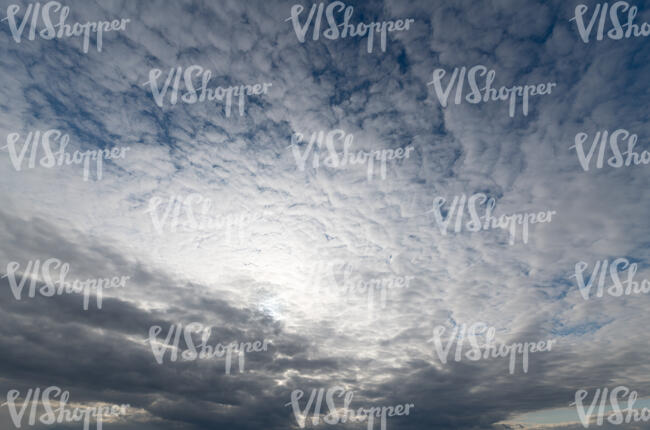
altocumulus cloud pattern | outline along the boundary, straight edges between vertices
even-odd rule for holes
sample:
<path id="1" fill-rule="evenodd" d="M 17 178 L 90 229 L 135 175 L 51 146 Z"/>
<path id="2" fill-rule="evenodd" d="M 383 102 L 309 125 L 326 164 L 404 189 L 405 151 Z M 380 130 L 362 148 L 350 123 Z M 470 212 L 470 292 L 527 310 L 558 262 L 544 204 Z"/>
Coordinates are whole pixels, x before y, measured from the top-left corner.
<path id="1" fill-rule="evenodd" d="M 358 429 L 379 430 L 646 429 L 650 423 L 650 314 L 650 119 L 650 2 L 645 0 L 492 0 L 244 1 L 0 0 L 0 428 L 148 430 Z"/>

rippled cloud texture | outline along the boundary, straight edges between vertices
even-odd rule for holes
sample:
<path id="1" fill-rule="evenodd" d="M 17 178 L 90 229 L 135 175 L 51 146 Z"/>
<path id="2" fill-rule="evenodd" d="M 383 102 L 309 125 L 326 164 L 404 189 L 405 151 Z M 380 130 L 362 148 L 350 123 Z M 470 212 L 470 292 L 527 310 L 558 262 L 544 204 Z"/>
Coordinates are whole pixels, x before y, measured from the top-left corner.
<path id="1" fill-rule="evenodd" d="M 0 272 L 5 276 L 7 264 L 57 258 L 70 264 L 70 280 L 129 275 L 125 288 L 104 290 L 103 307 L 83 309 L 81 293 L 14 299 L 9 277 L 0 279 L 0 402 L 8 391 L 59 385 L 76 404 L 130 404 L 127 414 L 103 423 L 114 430 L 299 429 L 290 404 L 292 390 L 303 390 L 302 409 L 313 389 L 340 386 L 354 393 L 352 408 L 413 403 L 409 416 L 387 418 L 388 429 L 582 429 L 571 403 L 576 391 L 624 385 L 650 397 L 648 294 L 583 298 L 574 279 L 576 263 L 602 260 L 622 257 L 638 264 L 637 280 L 650 279 L 650 171 L 648 165 L 583 170 L 573 147 L 577 133 L 587 133 L 586 152 L 598 131 L 624 129 L 638 136 L 637 152 L 649 148 L 650 48 L 647 37 L 595 40 L 584 43 L 573 19 L 578 2 L 517 0 L 353 1 L 352 24 L 413 18 L 408 30 L 389 32 L 383 53 L 379 34 L 369 54 L 367 37 L 314 40 L 311 26 L 301 43 L 289 18 L 296 1 L 67 1 L 70 23 L 130 19 L 123 31 L 104 32 L 101 53 L 92 34 L 87 54 L 81 37 L 30 40 L 28 23 L 18 44 L 6 19 L 0 25 L 0 147 L 18 132 L 20 148 L 29 132 L 56 129 L 69 136 L 70 152 L 128 147 L 124 157 L 104 161 L 102 177 L 84 178 L 83 164 L 27 168 L 16 170 L 8 147 L 0 151 Z M 440 362 L 431 339 L 434 326 L 457 327 L 480 322 L 492 327 L 504 343 L 557 339 L 552 351 L 530 354 L 528 370 L 509 373 L 508 358 Z M 267 351 L 247 353 L 243 373 L 234 359 L 231 374 L 224 373 L 224 358 L 158 363 L 147 340 L 151 328 L 193 322 L 211 326 L 210 344 L 269 339 Z M 454 103 L 454 88 L 444 109 L 431 82 L 434 69 L 445 69 L 444 88 L 454 69 L 477 65 L 496 70 L 494 87 L 556 82 L 551 94 L 530 98 L 527 116 L 519 106 L 511 118 L 507 102 Z M 530 225 L 529 241 L 510 244 L 507 230 L 454 231 L 455 216 L 445 234 L 437 227 L 433 199 L 445 197 L 444 216 L 455 196 L 479 194 L 496 200 L 495 215 L 555 211 L 551 222 Z M 247 95 L 242 116 L 235 96 L 229 116 L 222 101 L 170 104 L 157 105 L 149 83 L 151 69 L 161 69 L 160 87 L 171 69 L 196 65 L 212 72 L 209 88 L 270 83 L 265 94 Z M 378 162 L 370 179 L 367 163 L 337 168 L 326 165 L 324 144 L 318 169 L 310 156 L 302 170 L 292 149 L 306 149 L 312 132 L 341 130 L 354 137 L 351 150 L 368 152 L 411 147 L 410 156 L 387 161 L 384 179 Z M 169 204 L 190 196 L 210 202 L 195 228 L 155 228 Z M 340 288 L 346 278 L 366 281 L 409 276 L 409 287 L 387 289 L 385 299 Z M 650 1 L 633 1 L 639 10 L 635 23 L 650 22 Z M 0 409 L 0 428 L 15 428 L 6 405 Z M 29 3 L 1 0 L 2 18 L 11 4 L 20 5 L 19 22 Z M 322 428 L 367 428 L 366 423 L 321 424 Z M 305 136 L 301 145 L 291 146 L 296 132 Z M 302 26 L 312 4 L 303 2 Z M 82 428 L 82 423 L 68 423 L 55 428 Z M 623 427 L 641 430 L 643 422 Z"/>

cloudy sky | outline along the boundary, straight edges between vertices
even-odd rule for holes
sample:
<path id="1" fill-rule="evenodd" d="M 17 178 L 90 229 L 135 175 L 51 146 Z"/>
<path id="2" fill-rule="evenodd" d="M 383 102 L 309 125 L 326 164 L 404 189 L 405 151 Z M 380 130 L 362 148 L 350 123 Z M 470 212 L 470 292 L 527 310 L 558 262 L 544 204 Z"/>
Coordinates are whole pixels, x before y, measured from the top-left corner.
<path id="1" fill-rule="evenodd" d="M 576 133 L 586 133 L 588 150 L 597 131 L 624 129 L 638 136 L 637 151 L 649 149 L 650 48 L 647 37 L 596 40 L 597 22 L 588 44 L 583 42 L 573 17 L 578 2 L 521 0 L 349 1 L 352 24 L 413 18 L 408 30 L 389 32 L 383 53 L 378 34 L 371 54 L 364 37 L 313 40 L 314 23 L 301 43 L 289 19 L 296 1 L 64 1 L 70 10 L 66 24 L 129 19 L 124 30 L 104 32 L 101 53 L 92 36 L 87 54 L 81 37 L 29 40 L 30 24 L 16 43 L 8 19 L 0 22 L 0 142 L 0 247 L 0 274 L 11 264 L 55 258 L 70 265 L 69 280 L 129 276 L 125 288 L 104 291 L 103 307 L 84 310 L 82 294 L 14 298 L 8 276 L 0 280 L 0 403 L 10 391 L 57 386 L 69 391 L 72 404 L 130 404 L 127 413 L 104 424 L 108 430 L 299 429 L 290 403 L 293 390 L 305 391 L 302 408 L 313 389 L 340 386 L 354 393 L 353 408 L 413 404 L 409 416 L 387 418 L 390 430 L 581 428 L 573 403 L 576 391 L 625 386 L 643 398 L 650 396 L 648 294 L 583 299 L 572 276 L 577 262 L 589 263 L 624 258 L 639 265 L 635 280 L 650 279 L 650 171 L 648 165 L 583 170 L 573 147 Z M 557 339 L 552 351 L 531 354 L 528 372 L 509 373 L 507 358 L 442 363 L 430 341 L 434 326 L 457 327 L 480 322 L 495 328 L 500 343 Z M 531 225 L 528 242 L 510 244 L 507 230 L 440 232 L 432 206 L 435 199 L 480 193 L 496 199 L 495 215 L 556 210 L 551 223 Z M 212 327 L 209 344 L 269 340 L 267 351 L 246 353 L 245 370 L 226 373 L 223 358 L 158 363 L 147 340 L 151 326 L 168 327 L 195 322 Z M 495 87 L 554 82 L 552 94 L 530 97 L 528 114 L 509 115 L 507 102 L 449 104 L 443 109 L 431 82 L 434 69 L 446 69 L 445 85 L 454 68 L 477 66 L 495 70 Z M 69 136 L 68 152 L 129 147 L 122 158 L 104 161 L 102 177 L 85 180 L 82 164 L 16 169 L 7 142 L 17 132 L 19 150 L 29 132 L 55 130 Z M 221 100 L 171 104 L 169 93 L 160 108 L 148 83 L 151 69 L 161 69 L 160 86 L 171 69 L 195 65 L 212 72 L 208 88 L 271 83 L 266 94 L 246 96 L 243 116 L 235 101 L 228 117 Z M 408 158 L 388 161 L 385 175 L 368 178 L 366 165 L 331 166 L 308 159 L 304 171 L 294 157 L 292 135 L 304 134 L 303 152 L 312 133 L 340 130 L 354 137 L 351 149 L 366 152 L 413 147 Z M 187 202 L 188 197 L 211 204 L 193 206 L 198 223 L 191 228 L 157 227 L 169 202 Z M 409 287 L 388 289 L 385 301 L 343 288 L 348 278 L 363 282 L 408 277 Z M 650 22 L 650 1 L 636 0 L 636 23 Z M 17 3 L 19 23 L 29 2 L 0 0 L 0 16 Z M 0 409 L 0 428 L 14 428 L 7 405 Z M 329 425 L 321 422 L 316 428 L 363 429 L 367 423 Z M 312 3 L 301 1 L 300 25 L 304 24 Z M 63 430 L 83 428 L 81 422 L 48 426 Z M 585 0 L 587 25 L 597 2 Z M 175 206 L 182 220 L 188 205 Z M 641 430 L 643 422 L 622 427 Z"/>

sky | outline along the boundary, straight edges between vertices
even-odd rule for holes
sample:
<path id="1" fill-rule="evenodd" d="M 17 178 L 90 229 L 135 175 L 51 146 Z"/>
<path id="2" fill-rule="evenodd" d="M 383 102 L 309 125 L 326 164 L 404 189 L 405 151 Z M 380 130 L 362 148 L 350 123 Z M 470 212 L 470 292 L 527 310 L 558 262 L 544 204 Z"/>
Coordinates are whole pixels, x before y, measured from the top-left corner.
<path id="1" fill-rule="evenodd" d="M 84 50 L 83 37 L 29 38 L 29 22 L 17 43 L 8 18 L 0 23 L 0 281 L 0 403 L 13 391 L 60 386 L 76 405 L 129 404 L 126 414 L 104 420 L 110 430 L 299 429 L 300 424 L 291 407 L 292 392 L 303 390 L 302 409 L 313 390 L 341 387 L 354 394 L 352 408 L 414 404 L 408 415 L 387 418 L 388 430 L 583 429 L 573 403 L 577 392 L 626 386 L 641 398 L 650 397 L 648 294 L 583 298 L 575 277 L 575 265 L 585 261 L 588 276 L 597 261 L 623 259 L 637 264 L 636 281 L 650 280 L 650 172 L 648 164 L 595 168 L 597 151 L 588 170 L 583 169 L 575 147 L 576 135 L 586 133 L 587 152 L 597 132 L 623 130 L 639 137 L 635 151 L 649 150 L 650 48 L 647 37 L 596 40 L 598 21 L 587 44 L 574 17 L 579 1 L 488 0 L 351 1 L 351 24 L 413 19 L 407 30 L 388 32 L 384 52 L 378 32 L 370 53 L 367 37 L 326 38 L 326 14 L 316 41 L 312 22 L 302 42 L 290 17 L 298 9 L 298 29 L 304 25 L 313 3 L 293 1 L 85 1 L 61 0 L 69 9 L 68 24 L 129 19 L 123 30 L 104 31 L 100 53 L 95 35 Z M 507 358 L 467 359 L 442 361 L 431 339 L 435 327 L 458 328 L 479 322 L 495 329 L 497 341 L 507 344 L 556 339 L 551 351 L 531 353 L 526 373 L 518 360 L 511 374 Z M 210 326 L 209 345 L 267 340 L 267 350 L 246 353 L 244 370 L 235 358 L 228 374 L 224 358 L 158 362 L 151 346 L 150 327 L 161 326 L 164 339 L 170 327 L 194 323 Z M 104 289 L 101 310 L 92 299 L 85 311 L 82 293 L 13 296 L 9 266 L 53 259 L 69 265 L 68 280 L 128 276 L 123 288 Z M 506 101 L 455 104 L 456 87 L 443 107 L 433 83 L 436 69 L 444 69 L 443 91 L 454 70 L 479 65 L 495 72 L 494 87 L 556 83 L 550 94 L 530 96 L 526 115 L 519 100 L 512 116 Z M 439 216 L 449 216 L 453 199 L 481 194 L 496 201 L 495 215 L 556 211 L 549 222 L 530 225 L 528 241 L 501 228 L 473 232 L 453 219 L 443 235 L 434 199 L 446 199 Z M 12 148 L 21 149 L 29 133 L 51 130 L 69 136 L 68 152 L 125 148 L 123 156 L 104 161 L 101 178 L 92 167 L 86 179 L 82 164 L 28 166 L 30 151 L 18 169 Z M 235 96 L 229 113 L 223 100 L 183 101 L 184 81 L 175 104 L 169 91 L 159 104 L 156 95 L 173 69 L 195 66 L 211 71 L 208 89 L 269 84 L 263 93 L 246 95 L 242 111 Z M 409 153 L 368 174 L 368 164 L 333 165 L 325 139 L 301 165 L 311 134 L 349 136 L 350 151 Z M 384 279 L 410 282 L 374 295 L 347 287 Z M 29 2 L 0 0 L 0 19 L 18 4 L 17 22 L 21 22 Z M 650 21 L 650 1 L 635 0 L 637 26 Z M 320 423 L 312 428 L 364 429 L 368 423 Z M 7 405 L 0 408 L 0 428 L 16 428 Z M 78 422 L 32 426 L 62 430 L 83 428 Z M 585 27 L 598 2 L 586 0 Z M 183 224 L 189 207 L 198 222 Z M 632 430 L 646 428 L 644 422 L 621 425 Z M 161 70 L 156 89 L 150 83 L 155 69 Z M 330 140 L 342 152 L 344 138 Z M 45 277 L 35 274 L 36 285 L 45 285 Z"/>

